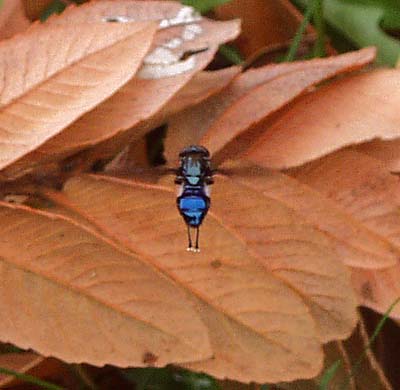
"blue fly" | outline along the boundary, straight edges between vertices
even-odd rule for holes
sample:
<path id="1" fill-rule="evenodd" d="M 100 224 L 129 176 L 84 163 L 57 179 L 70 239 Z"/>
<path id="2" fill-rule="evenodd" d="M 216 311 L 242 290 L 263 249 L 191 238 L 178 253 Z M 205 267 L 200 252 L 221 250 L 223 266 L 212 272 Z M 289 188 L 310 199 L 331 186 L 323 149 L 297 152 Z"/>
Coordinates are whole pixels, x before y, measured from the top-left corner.
<path id="1" fill-rule="evenodd" d="M 209 186 L 213 183 L 213 173 L 210 162 L 210 153 L 205 147 L 197 145 L 192 145 L 183 149 L 179 155 L 180 166 L 176 171 L 175 183 L 179 185 L 179 189 L 177 199 L 177 207 L 187 226 L 188 242 L 188 251 L 199 252 L 199 229 L 210 207 L 210 190 Z M 191 230 L 195 230 L 196 236 L 194 246 L 192 241 Z"/>

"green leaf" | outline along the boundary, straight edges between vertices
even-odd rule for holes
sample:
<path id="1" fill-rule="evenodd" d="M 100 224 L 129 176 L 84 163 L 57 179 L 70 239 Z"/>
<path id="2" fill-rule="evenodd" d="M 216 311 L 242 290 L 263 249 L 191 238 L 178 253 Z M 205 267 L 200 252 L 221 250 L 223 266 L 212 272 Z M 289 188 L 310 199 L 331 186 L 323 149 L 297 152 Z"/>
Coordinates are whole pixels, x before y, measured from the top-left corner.
<path id="1" fill-rule="evenodd" d="M 220 54 L 222 55 L 229 61 L 233 64 L 237 65 L 241 65 L 244 61 L 239 51 L 234 47 L 230 45 L 221 45 L 219 49 Z"/>
<path id="2" fill-rule="evenodd" d="M 173 385 L 174 383 L 171 371 L 167 368 L 153 368 L 150 367 L 146 368 L 135 368 L 131 369 L 123 370 L 124 376 L 131 382 L 135 383 L 135 390 L 173 390 Z"/>
<path id="3" fill-rule="evenodd" d="M 176 370 L 168 368 L 136 368 L 132 369 L 123 370 L 123 374 L 130 382 L 135 383 L 135 390 L 221 390 L 214 378 L 204 374 L 200 374 L 185 370 Z"/>
<path id="4" fill-rule="evenodd" d="M 378 51 L 377 62 L 389 65 L 394 66 L 398 60 L 400 53 L 400 42 L 396 39 L 386 34 L 380 25 L 384 18 L 385 10 L 377 1 L 375 5 L 371 1 L 359 2 L 345 2 L 341 0 L 326 0 L 324 10 L 327 21 L 346 36 L 358 46 L 362 47 L 374 45 L 378 47 Z M 395 19 L 389 22 L 394 24 Z"/>
<path id="5" fill-rule="evenodd" d="M 1 344 L 0 347 L 0 354 L 13 353 L 22 353 L 26 351 L 24 350 L 19 348 L 11 344 Z"/>
<path id="6" fill-rule="evenodd" d="M 387 34 L 383 29 L 400 29 L 400 2 L 396 0 L 324 0 L 323 5 L 323 12 L 325 20 L 333 27 L 358 47 L 377 46 L 378 50 L 377 62 L 383 64 L 394 66 L 398 61 L 400 54 L 400 41 Z M 307 5 L 311 0 L 295 0 L 295 3 L 303 7 Z"/>
<path id="7" fill-rule="evenodd" d="M 211 377 L 207 375 L 203 374 L 195 373 L 188 371 L 182 371 L 175 374 L 174 377 L 177 383 L 181 384 L 182 390 L 219 390 L 220 388 L 216 381 Z"/>
<path id="8" fill-rule="evenodd" d="M 220 5 L 224 4 L 232 0 L 181 0 L 182 4 L 194 7 L 197 10 L 202 13 L 205 13 L 210 11 L 217 6 Z"/>
<path id="9" fill-rule="evenodd" d="M 66 3 L 65 3 L 61 0 L 53 0 L 53 2 L 45 9 L 39 19 L 43 22 L 49 18 L 52 14 L 61 14 L 64 10 L 66 7 Z"/>

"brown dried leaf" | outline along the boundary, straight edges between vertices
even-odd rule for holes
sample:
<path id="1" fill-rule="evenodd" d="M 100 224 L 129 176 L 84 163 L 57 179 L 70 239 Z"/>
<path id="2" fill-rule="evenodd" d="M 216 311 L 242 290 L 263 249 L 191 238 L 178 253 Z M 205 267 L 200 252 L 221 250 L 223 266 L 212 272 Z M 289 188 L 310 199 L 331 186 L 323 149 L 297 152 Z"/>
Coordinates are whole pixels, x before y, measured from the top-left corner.
<path id="1" fill-rule="evenodd" d="M 271 377 L 292 375 L 311 376 L 310 370 L 318 370 L 321 358 L 313 322 L 300 298 L 254 261 L 243 245 L 222 228 L 215 234 L 217 223 L 207 230 L 202 230 L 203 241 L 210 239 L 212 234 L 220 243 L 205 257 L 204 253 L 193 255 L 185 250 L 185 230 L 177 211 L 169 207 L 174 195 L 145 184 L 142 190 L 140 185 L 135 189 L 130 181 L 126 184 L 115 179 L 96 177 L 82 177 L 68 182 L 66 191 L 74 200 L 56 196 L 54 200 L 93 223 L 108 236 L 123 240 L 124 246 L 133 248 L 129 238 L 123 232 L 134 228 L 135 251 L 155 263 L 190 292 L 204 323 L 208 328 L 213 350 L 213 359 L 184 365 L 188 368 L 203 371 L 222 378 L 232 378 L 246 382 L 254 380 L 262 382 Z M 119 223 L 115 226 L 118 231 L 105 229 L 100 216 L 91 208 L 82 214 L 81 204 L 91 198 L 94 186 L 100 186 L 99 196 L 106 205 L 112 196 L 111 191 L 117 190 L 121 205 L 125 205 L 126 211 L 112 210 L 108 217 L 113 219 L 119 215 Z M 146 207 L 153 215 L 159 215 L 162 209 L 164 223 L 143 223 L 144 219 L 151 222 L 154 218 L 137 206 L 142 203 L 142 196 L 146 197 Z M 289 361 L 295 370 L 289 373 L 279 365 Z M 294 351 L 310 347 L 304 360 Z M 289 316 L 298 329 L 286 325 Z M 85 196 L 80 185 L 88 186 L 89 192 Z M 149 248 L 158 252 L 148 257 Z M 271 355 L 276 357 L 268 367 L 264 362 L 271 362 Z M 130 224 L 131 216 L 138 224 Z M 225 255 L 227 246 L 230 253 Z M 158 240 L 158 236 L 168 237 Z M 234 250 L 235 256 L 230 255 Z"/>
<path id="2" fill-rule="evenodd" d="M 358 294 L 361 304 L 384 314 L 387 310 L 400 295 L 400 288 L 399 284 L 400 272 L 400 265 L 396 264 L 395 266 L 380 270 L 367 270 L 355 269 L 352 274 L 352 282 L 354 287 Z M 400 319 L 400 311 L 397 305 L 393 310 L 390 315 L 393 318 Z"/>
<path id="3" fill-rule="evenodd" d="M 308 164 L 293 171 L 297 179 L 315 188 L 335 201 L 368 227 L 386 237 L 396 245 L 400 245 L 400 225 L 397 220 L 400 216 L 398 208 L 400 204 L 400 183 L 397 177 L 389 173 L 382 163 L 372 158 L 357 152 L 348 150 L 341 150 L 317 161 Z"/>
<path id="4" fill-rule="evenodd" d="M 348 72 L 363 66 L 374 59 L 376 49 L 368 48 L 357 52 L 349 53 L 325 59 L 316 59 L 303 63 L 303 67 L 296 63 L 297 69 L 283 74 L 253 89 L 239 100 L 233 104 L 214 122 L 201 139 L 200 143 L 208 148 L 213 155 L 214 161 L 218 162 L 229 157 L 232 151 L 222 149 L 229 149 L 229 143 L 250 127 L 256 125 L 261 121 L 278 110 L 312 86 L 324 80 L 344 72 Z M 266 129 L 262 129 L 259 134 L 264 133 Z"/>
<path id="5" fill-rule="evenodd" d="M 400 243 L 400 184 L 398 178 L 387 171 L 383 163 L 363 154 L 347 150 L 343 150 L 311 163 L 294 171 L 297 179 L 311 186 L 334 201 L 368 228 L 384 237 L 398 247 Z M 400 272 L 400 261 L 395 265 L 379 271 L 363 270 L 356 267 L 353 270 L 353 282 L 358 292 L 361 303 L 381 312 L 385 312 L 400 294 L 399 276 Z M 397 319 L 400 315 L 400 309 L 395 307 L 391 315 Z"/>
<path id="6" fill-rule="evenodd" d="M 286 112 L 270 127 L 264 133 L 248 153 L 253 161 L 262 161 L 263 165 L 275 168 L 285 168 L 297 166 L 327 154 L 344 146 L 379 138 L 388 140 L 399 137 L 400 133 L 398 124 L 400 119 L 398 107 L 400 103 L 400 70 L 378 70 L 340 80 L 300 99 L 293 107 Z"/>
<path id="7" fill-rule="evenodd" d="M 42 14 L 53 1 L 54 0 L 21 0 L 24 5 L 25 11 L 27 15 L 31 20 L 35 20 L 39 18 Z"/>
<path id="8" fill-rule="evenodd" d="M 329 237 L 309 224 L 289 208 L 266 194 L 243 185 L 233 178 L 227 178 L 219 177 L 217 184 L 218 190 L 213 193 L 213 205 L 212 214 L 220 224 L 234 232 L 246 245 L 252 255 L 276 277 L 290 286 L 302 297 L 315 321 L 320 339 L 325 342 L 339 338 L 344 338 L 349 335 L 349 329 L 353 328 L 355 322 L 354 313 L 354 301 L 344 299 L 343 291 L 352 295 L 345 270 L 335 252 L 336 242 L 332 241 Z"/>
<path id="9" fill-rule="evenodd" d="M 35 26 L 26 34 L 5 42 L 0 48 L 5 59 L 3 69 L 3 87 L 0 99 L 3 106 L 0 115 L 1 125 L 0 142 L 0 168 L 5 168 L 59 132 L 78 117 L 98 104 L 129 80 L 138 68 L 151 43 L 155 30 L 154 23 L 141 22 L 136 24 L 118 25 L 105 23 L 57 26 Z M 63 42 L 59 46 L 55 42 Z"/>
<path id="10" fill-rule="evenodd" d="M 46 358 L 31 352 L 23 352 L 19 353 L 9 353 L 0 355 L 0 367 L 5 367 L 16 371 L 20 373 L 31 375 L 37 378 L 43 379 L 52 382 L 54 382 L 56 378 L 63 378 L 63 383 L 68 382 L 69 381 L 64 379 L 70 374 L 70 368 L 67 368 L 67 365 L 59 360 L 52 358 Z M 25 389 L 28 385 L 24 380 L 11 376 L 0 374 L 0 388 L 14 389 Z"/>
<path id="11" fill-rule="evenodd" d="M 232 81 L 240 72 L 241 68 L 237 66 L 234 66 L 216 71 L 208 71 L 200 72 L 197 74 L 162 108 L 162 116 L 166 118 L 191 106 L 198 104 L 216 94 L 228 86 Z"/>
<path id="12" fill-rule="evenodd" d="M 240 71 L 240 67 L 230 67 L 216 71 L 208 71 L 200 72 L 193 77 L 185 86 L 172 97 L 150 121 L 148 127 L 157 127 L 163 124 L 169 117 L 175 113 L 193 105 L 197 104 L 224 89 Z M 138 165 L 143 166 L 148 166 L 148 159 L 145 148 L 146 147 L 144 138 L 132 143 L 114 158 L 107 166 L 106 172 L 126 172 Z"/>
<path id="13" fill-rule="evenodd" d="M 353 379 L 357 386 L 357 389 L 362 390 L 376 389 L 379 390 L 393 390 L 392 386 L 386 377 L 369 344 L 370 344 L 371 337 L 367 332 L 364 319 L 360 316 L 357 330 L 353 334 L 349 339 L 344 342 L 344 346 L 346 350 L 353 367 Z M 356 366 L 358 362 L 360 362 L 357 367 Z"/>
<path id="14" fill-rule="evenodd" d="M 370 142 L 363 143 L 359 145 L 356 145 L 352 148 L 357 151 L 368 155 L 376 159 L 383 161 L 388 170 L 394 172 L 400 172 L 400 138 L 396 138 L 390 141 L 379 140 L 377 139 Z"/>
<path id="15" fill-rule="evenodd" d="M 244 132 L 281 108 L 314 84 L 340 73 L 358 68 L 373 60 L 375 53 L 374 49 L 368 48 L 359 51 L 325 59 L 318 59 L 293 63 L 274 64 L 248 71 L 241 75 L 227 88 L 217 95 L 178 116 L 170 121 L 169 132 L 166 143 L 167 147 L 167 159 L 171 159 L 176 153 L 189 139 L 191 143 L 199 142 L 208 148 L 213 155 L 214 161 L 218 162 L 229 157 L 243 152 L 239 148 L 230 149 L 228 144 Z M 261 128 L 257 135 L 261 135 L 265 129 Z"/>
<path id="16" fill-rule="evenodd" d="M 233 0 L 214 9 L 215 14 L 219 19 L 228 20 L 234 18 L 241 18 L 243 27 L 241 34 L 235 43 L 241 52 L 247 57 L 253 54 L 263 47 L 271 45 L 289 42 L 294 37 L 302 18 L 301 14 L 297 10 L 288 0 Z M 314 35 L 313 28 L 308 25 L 306 33 Z"/>
<path id="17" fill-rule="evenodd" d="M 11 342 L 24 348 L 32 348 L 43 354 L 56 356 L 68 362 L 88 362 L 98 365 L 108 364 L 141 366 L 149 364 L 148 357 L 152 355 L 151 364 L 161 366 L 173 362 L 179 363 L 207 358 L 211 355 L 207 331 L 190 301 L 179 287 L 132 253 L 120 249 L 91 231 L 63 217 L 5 203 L 0 204 L 1 233 L 0 252 L 1 296 L 0 307 L 1 311 L 0 332 L 3 341 Z"/>
<path id="18" fill-rule="evenodd" d="M 165 117 L 165 105 L 202 69 L 212 60 L 220 44 L 236 37 L 239 32 L 239 21 L 221 22 L 204 19 L 191 23 L 182 23 L 157 32 L 151 51 L 153 53 L 174 39 L 181 38 L 190 26 L 196 25 L 203 30 L 192 39 L 183 40 L 182 44 L 170 50 L 172 55 L 179 58 L 188 53 L 207 48 L 206 51 L 189 56 L 186 61 L 194 61 L 194 66 L 185 72 L 161 78 L 154 74 L 152 78 L 144 73 L 155 72 L 151 64 L 143 67 L 139 72 L 139 77 L 134 78 L 107 100 L 82 117 L 19 163 L 15 170 L 22 171 L 27 167 L 61 159 L 80 150 L 100 143 L 95 156 L 112 156 L 128 143 L 140 139 L 147 131 L 161 124 Z M 105 17 L 119 16 L 140 21 L 147 20 L 157 21 L 174 19 L 186 8 L 175 2 L 151 1 L 100 1 L 77 7 L 70 7 L 59 17 L 50 18 L 49 23 L 53 25 L 72 25 L 83 22 L 92 23 L 102 21 Z M 160 67 L 165 70 L 169 68 L 164 64 Z"/>
<path id="19" fill-rule="evenodd" d="M 98 176 L 84 176 L 69 180 L 64 188 L 66 197 L 58 196 L 56 201 L 94 224 L 104 234 L 144 257 L 187 289 L 196 299 L 198 309 L 208 327 L 215 357 L 208 361 L 201 361 L 185 366 L 198 370 L 205 371 L 218 377 L 227 377 L 243 381 L 272 382 L 316 375 L 321 359 L 317 340 L 328 340 L 347 336 L 355 324 L 354 302 L 346 271 L 333 252 L 333 243 L 328 237 L 305 223 L 290 209 L 227 178 L 220 178 L 214 189 L 213 208 L 201 232 L 204 252 L 194 255 L 185 251 L 185 227 L 174 207 L 174 196 L 167 187 Z M 239 209 L 240 199 L 248 199 L 248 207 Z M 288 373 L 287 364 L 292 368 Z"/>
<path id="20" fill-rule="evenodd" d="M 22 32 L 28 28 L 30 24 L 30 22 L 25 14 L 22 0 L 3 0 L 1 5 L 0 12 L 0 40 L 3 39 L 9 38 L 18 33 Z"/>
<path id="21" fill-rule="evenodd" d="M 336 242 L 335 250 L 346 265 L 368 269 L 381 269 L 395 265 L 400 257 L 399 249 L 372 230 L 368 230 L 363 224 L 318 192 L 285 174 L 246 162 L 227 162 L 222 167 L 222 172 L 226 171 L 235 180 L 275 200 L 284 204 L 298 213 L 311 224 L 335 238 Z"/>
<path id="22" fill-rule="evenodd" d="M 327 389 L 334 390 L 345 388 L 347 390 L 393 390 L 393 388 L 385 376 L 379 364 L 370 350 L 365 351 L 369 340 L 364 328 L 363 319 L 360 317 L 358 327 L 350 338 L 343 342 L 331 342 L 324 346 L 325 358 L 324 370 L 318 377 L 312 380 L 302 381 L 298 381 L 286 384 L 281 384 L 282 390 L 321 390 L 321 380 L 325 372 L 340 360 L 340 364 L 330 382 Z"/>
<path id="23" fill-rule="evenodd" d="M 43 362 L 45 358 L 34 353 L 29 352 L 23 353 L 8 353 L 0 354 L 0 367 L 5 368 L 16 371 L 20 373 L 25 373 L 29 371 L 36 366 Z M 7 385 L 8 385 L 16 379 L 12 376 L 8 376 L 0 373 L 0 387 L 2 388 Z"/>

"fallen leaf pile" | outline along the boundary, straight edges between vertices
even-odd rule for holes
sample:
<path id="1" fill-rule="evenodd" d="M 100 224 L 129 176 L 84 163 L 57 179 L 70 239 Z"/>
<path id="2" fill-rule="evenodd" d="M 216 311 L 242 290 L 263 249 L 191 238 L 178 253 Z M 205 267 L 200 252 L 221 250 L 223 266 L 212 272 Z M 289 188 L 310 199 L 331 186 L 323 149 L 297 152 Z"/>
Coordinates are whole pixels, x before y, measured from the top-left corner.
<path id="1" fill-rule="evenodd" d="M 373 47 L 324 59 L 267 65 L 245 71 L 237 66 L 214 71 L 204 70 L 214 57 L 220 45 L 239 36 L 240 21 L 211 21 L 177 2 L 106 0 L 73 7 L 0 43 L 0 278 L 0 340 L 69 362 L 128 367 L 176 365 L 243 382 L 276 383 L 316 377 L 324 366 L 324 349 L 328 360 L 345 353 L 335 341 L 349 338 L 358 323 L 356 307 L 363 304 L 383 313 L 400 294 L 400 190 L 396 171 L 399 165 L 400 70 L 360 70 L 375 59 Z M 175 166 L 179 151 L 189 144 L 202 144 L 212 152 L 214 164 L 219 168 L 213 188 L 211 209 L 201 230 L 202 253 L 187 253 L 185 226 L 176 209 L 172 175 L 131 167 L 148 131 L 167 123 L 164 155 L 169 166 Z M 400 318 L 398 306 L 390 315 Z M 28 365 L 22 356 L 16 366 Z M 109 167 L 95 174 L 95 167 Z"/>

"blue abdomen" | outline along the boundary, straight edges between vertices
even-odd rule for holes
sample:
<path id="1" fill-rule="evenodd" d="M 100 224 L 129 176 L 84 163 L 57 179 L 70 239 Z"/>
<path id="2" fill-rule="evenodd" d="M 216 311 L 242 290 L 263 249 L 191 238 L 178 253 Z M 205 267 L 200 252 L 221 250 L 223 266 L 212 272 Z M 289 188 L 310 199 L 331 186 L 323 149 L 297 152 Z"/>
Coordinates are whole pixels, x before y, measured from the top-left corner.
<path id="1" fill-rule="evenodd" d="M 178 208 L 186 223 L 193 227 L 197 227 L 201 224 L 203 220 L 206 215 L 210 205 L 210 200 L 204 193 L 201 189 L 192 189 L 184 189 L 182 195 L 177 198 L 177 204 Z"/>

